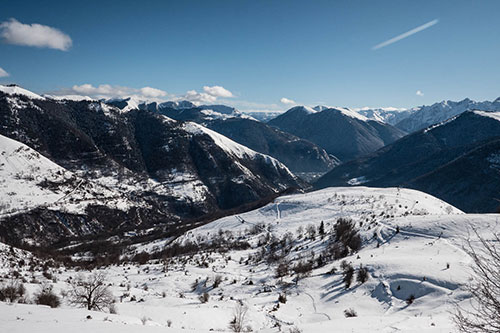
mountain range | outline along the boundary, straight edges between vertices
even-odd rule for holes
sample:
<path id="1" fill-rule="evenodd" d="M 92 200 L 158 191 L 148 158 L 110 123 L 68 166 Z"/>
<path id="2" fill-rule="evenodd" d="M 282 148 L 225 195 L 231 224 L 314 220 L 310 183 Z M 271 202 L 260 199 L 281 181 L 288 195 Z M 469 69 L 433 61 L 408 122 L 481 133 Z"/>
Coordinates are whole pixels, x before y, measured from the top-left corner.
<path id="1" fill-rule="evenodd" d="M 12 155 L 12 151 L 30 150 L 26 153 L 30 158 L 18 156 L 26 165 L 11 164 L 13 157 L 6 159 L 0 168 L 19 168 L 19 174 L 14 176 L 25 180 L 30 191 L 46 191 L 76 205 L 51 206 L 49 201 L 30 205 L 20 214 L 9 214 L 10 208 L 6 207 L 0 228 L 4 237 L 40 243 L 55 241 L 59 238 L 88 235 L 138 227 L 143 228 L 159 224 L 173 228 L 181 222 L 237 207 L 271 197 L 290 188 L 302 188 L 306 184 L 291 173 L 285 165 L 270 156 L 258 153 L 196 123 L 178 121 L 157 113 L 134 109 L 124 111 L 114 106 L 97 101 L 54 100 L 34 94 L 19 87 L 2 87 L 0 94 L 0 135 L 15 141 L 16 149 L 3 152 Z M 70 180 L 75 187 L 86 186 L 90 189 L 83 194 L 66 189 Z M 47 165 L 47 158 L 55 165 L 43 172 L 41 165 Z M 63 175 L 56 178 L 51 170 Z M 40 175 L 31 173 L 32 169 L 40 171 Z M 14 202 L 17 195 L 12 194 L 10 202 Z M 12 180 L 8 178 L 3 181 L 8 183 Z"/>
<path id="2" fill-rule="evenodd" d="M 358 185 L 387 187 L 398 186 L 418 189 L 436 196 L 467 212 L 494 212 L 499 208 L 500 188 L 499 156 L 500 122 L 500 112 L 474 111 L 466 111 L 451 119 L 411 134 L 375 152 L 338 166 L 318 180 L 315 185 L 318 189 L 331 186 Z"/>
<path id="3" fill-rule="evenodd" d="M 298 106 L 289 110 L 285 113 L 269 121 L 268 124 L 281 130 L 295 135 L 313 142 L 323 148 L 329 153 L 337 157 L 342 161 L 347 161 L 374 151 L 404 136 L 406 133 L 388 124 L 378 121 L 368 119 L 354 111 L 344 108 L 326 108 L 319 106 L 315 108 L 311 108 L 302 106 Z"/>

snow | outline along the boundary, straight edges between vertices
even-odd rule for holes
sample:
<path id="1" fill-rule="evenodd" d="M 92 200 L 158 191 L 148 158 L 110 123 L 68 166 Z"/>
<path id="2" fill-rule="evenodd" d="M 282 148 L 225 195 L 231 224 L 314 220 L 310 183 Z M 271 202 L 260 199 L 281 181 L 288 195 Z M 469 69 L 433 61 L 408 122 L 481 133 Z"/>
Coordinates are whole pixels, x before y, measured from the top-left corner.
<path id="1" fill-rule="evenodd" d="M 482 116 L 487 117 L 500 121 L 500 112 L 487 111 L 483 111 L 475 110 L 474 113 Z"/>
<path id="2" fill-rule="evenodd" d="M 204 119 L 209 120 L 213 120 L 218 119 L 225 120 L 233 118 L 242 118 L 257 121 L 256 119 L 251 116 L 236 112 L 230 114 L 218 112 L 208 108 L 200 111 L 205 117 L 204 118 Z"/>
<path id="3" fill-rule="evenodd" d="M 11 95 L 20 95 L 28 97 L 32 99 L 37 99 L 44 100 L 45 98 L 28 90 L 27 90 L 16 85 L 0 85 L 0 92 Z"/>
<path id="4" fill-rule="evenodd" d="M 355 111 L 348 108 L 342 108 L 336 107 L 331 109 L 335 110 L 340 111 L 342 114 L 352 118 L 357 119 L 363 121 L 368 121 L 368 118 L 360 114 Z"/>
<path id="5" fill-rule="evenodd" d="M 242 214 L 225 217 L 192 230 L 178 239 L 161 239 L 131 247 L 129 251 L 161 249 L 166 243 L 208 240 L 220 234 L 246 240 L 253 246 L 246 250 L 231 250 L 227 253 L 201 252 L 169 263 L 167 272 L 161 263 L 153 261 L 143 265 L 126 264 L 100 269 L 107 274 L 107 281 L 117 300 L 117 315 L 73 308 L 64 300 L 61 308 L 51 309 L 44 306 L 0 303 L 0 331 L 11 332 L 109 332 L 177 332 L 189 330 L 194 332 L 229 331 L 228 325 L 237 302 L 242 301 L 248 308 L 247 323 L 256 331 L 278 333 L 297 327 L 305 333 L 332 331 L 342 332 L 457 332 L 451 318 L 455 301 L 468 308 L 468 295 L 463 286 L 469 282 L 471 260 L 462 249 L 465 239 L 470 237 L 472 225 L 483 237 L 490 237 L 492 231 L 500 231 L 499 215 L 469 215 L 425 193 L 401 188 L 346 187 L 325 189 L 308 193 L 283 196 L 262 208 Z M 363 249 L 345 258 L 356 270 L 361 264 L 370 271 L 370 279 L 363 284 L 356 282 L 348 289 L 344 288 L 341 273 L 327 274 L 333 267 L 339 269 L 340 259 L 313 270 L 312 274 L 295 284 L 290 276 L 283 277 L 283 285 L 274 275 L 275 266 L 264 262 L 244 264 L 249 255 L 259 255 L 261 248 L 256 243 L 268 232 L 277 237 L 290 232 L 297 236 L 297 229 L 311 224 L 317 226 L 324 220 L 325 230 L 330 230 L 338 217 L 351 217 L 359 227 L 364 241 Z M 321 252 L 329 238 L 295 238 L 293 248 L 286 258 L 295 262 L 301 257 Z M 9 263 L 32 256 L 25 251 L 15 250 L 16 260 L 12 260 L 7 247 L 0 244 L 0 277 L 9 272 Z M 57 279 L 53 289 L 58 293 L 68 287 L 66 279 L 78 275 L 72 268 L 49 269 Z M 33 275 L 38 281 L 46 281 L 40 269 L 30 272 L 27 266 L 15 268 L 30 281 Z M 278 306 L 277 298 L 286 286 L 287 302 Z M 265 228 L 254 236 L 247 231 L 262 222 Z M 28 282 L 24 284 L 31 296 L 37 289 L 39 284 Z M 211 299 L 202 304 L 197 298 L 207 289 Z M 211 284 L 215 275 L 222 275 L 220 287 L 213 288 Z M 357 312 L 357 317 L 345 318 L 343 311 L 350 308 Z M 411 295 L 415 296 L 414 304 L 408 305 L 406 299 Z M 191 285 L 197 279 L 200 283 L 194 290 Z M 206 289 L 201 284 L 209 278 Z M 199 264 L 207 261 L 207 267 Z M 90 274 L 81 270 L 78 274 Z"/>
<path id="6" fill-rule="evenodd" d="M 63 196 L 63 194 L 53 192 L 47 189 L 43 189 L 35 184 L 46 179 L 54 181 L 61 181 L 65 179 L 65 173 L 69 178 L 71 173 L 66 173 L 66 170 L 44 157 L 37 152 L 25 145 L 1 135 L 0 136 L 0 216 L 13 212 L 23 211 L 41 205 L 45 205 L 54 202 Z"/>
<path id="7" fill-rule="evenodd" d="M 368 118 L 360 114 L 354 110 L 352 109 L 340 107 L 331 107 L 329 106 L 319 105 L 312 108 L 310 107 L 306 107 L 304 106 L 305 109 L 309 110 L 309 113 L 314 113 L 327 111 L 326 112 L 336 111 L 339 112 L 344 115 L 349 117 L 364 121 L 368 121 Z"/>
<path id="8" fill-rule="evenodd" d="M 353 186 L 360 185 L 364 183 L 368 182 L 368 181 L 365 176 L 360 176 L 362 177 L 353 178 L 347 181 L 348 184 Z"/>
<path id="9" fill-rule="evenodd" d="M 237 143 L 226 137 L 203 126 L 193 122 L 187 122 L 183 124 L 183 128 L 188 132 L 195 135 L 208 135 L 214 142 L 218 146 L 226 152 L 241 159 L 253 159 L 260 158 L 272 165 L 277 169 L 283 169 L 291 175 L 293 175 L 286 166 L 274 158 L 267 155 L 256 152 L 247 147 Z"/>

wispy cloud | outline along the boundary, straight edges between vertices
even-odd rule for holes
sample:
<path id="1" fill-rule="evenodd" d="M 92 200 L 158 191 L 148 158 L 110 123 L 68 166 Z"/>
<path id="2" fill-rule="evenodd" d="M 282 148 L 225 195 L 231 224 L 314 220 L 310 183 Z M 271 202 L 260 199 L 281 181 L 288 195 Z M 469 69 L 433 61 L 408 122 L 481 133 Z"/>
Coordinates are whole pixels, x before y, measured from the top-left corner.
<path id="1" fill-rule="evenodd" d="M 0 78 L 3 77 L 8 77 L 9 75 L 9 73 L 4 70 L 4 69 L 0 67 Z"/>
<path id="2" fill-rule="evenodd" d="M 424 30 L 438 23 L 440 21 L 437 19 L 435 19 L 415 28 L 397 36 L 390 39 L 374 46 L 371 50 L 377 50 L 399 41 L 419 32 Z"/>
<path id="3" fill-rule="evenodd" d="M 424 96 L 424 94 L 421 90 L 417 90 L 416 93 L 417 96 Z"/>
<path id="4" fill-rule="evenodd" d="M 36 47 L 42 48 L 43 47 L 66 51 L 72 46 L 72 41 L 69 36 L 58 29 L 43 25 L 34 23 L 35 24 L 24 24 L 13 18 L 0 24 L 0 34 L 4 42 L 11 44 Z"/>

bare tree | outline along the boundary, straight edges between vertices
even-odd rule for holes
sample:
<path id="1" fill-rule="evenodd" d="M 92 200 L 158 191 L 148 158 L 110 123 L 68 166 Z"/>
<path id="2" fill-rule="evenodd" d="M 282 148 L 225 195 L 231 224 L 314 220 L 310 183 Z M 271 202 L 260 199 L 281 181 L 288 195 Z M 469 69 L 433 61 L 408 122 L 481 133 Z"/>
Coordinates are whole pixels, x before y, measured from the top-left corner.
<path id="1" fill-rule="evenodd" d="M 93 310 L 104 311 L 105 308 L 110 309 L 115 301 L 114 297 L 108 287 L 105 283 L 105 274 L 98 272 L 100 273 L 95 273 L 87 277 L 86 279 L 82 276 L 77 277 L 74 281 L 71 282 L 71 289 L 69 295 L 70 304 L 81 307 L 85 307 L 89 310 Z"/>
<path id="2" fill-rule="evenodd" d="M 472 257 L 473 261 L 472 269 L 474 273 L 473 282 L 467 286 L 468 290 L 472 296 L 471 302 L 472 310 L 468 310 L 458 306 L 454 319 L 456 324 L 461 332 L 474 333 L 500 333 L 500 234 L 493 234 L 493 240 L 489 241 L 480 236 L 476 230 L 474 231 L 479 240 L 480 246 L 473 246 L 469 239 L 464 250 Z"/>
<path id="3" fill-rule="evenodd" d="M 248 309 L 247 307 L 240 302 L 239 301 L 234 311 L 233 318 L 230 322 L 229 327 L 233 332 L 242 332 L 244 329 L 246 321 L 246 316 Z"/>

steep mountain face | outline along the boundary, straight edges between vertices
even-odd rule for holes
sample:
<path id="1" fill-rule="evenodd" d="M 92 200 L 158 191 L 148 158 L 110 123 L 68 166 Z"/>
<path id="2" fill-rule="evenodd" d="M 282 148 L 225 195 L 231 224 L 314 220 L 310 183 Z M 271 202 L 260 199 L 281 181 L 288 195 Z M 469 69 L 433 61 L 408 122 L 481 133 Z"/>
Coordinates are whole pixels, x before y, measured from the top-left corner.
<path id="1" fill-rule="evenodd" d="M 429 173 L 412 180 L 412 187 L 417 188 L 446 200 L 451 203 L 458 204 L 464 210 L 470 212 L 493 212 L 500 213 L 500 138 L 498 139 L 493 139 L 485 143 L 479 143 L 473 146 L 469 151 L 448 163 Z"/>
<path id="2" fill-rule="evenodd" d="M 336 108 L 323 109 L 319 111 L 314 109 L 300 106 L 291 109 L 276 118 L 269 121 L 268 124 L 275 127 L 315 143 L 343 161 L 349 160 L 374 151 L 404 136 L 404 132 L 390 125 L 368 119 L 352 110 Z"/>
<path id="3" fill-rule="evenodd" d="M 497 141 L 500 137 L 500 112 L 468 111 L 447 121 L 407 136 L 371 154 L 338 166 L 318 180 L 315 186 L 319 188 L 331 186 L 353 185 L 382 186 L 403 186 L 425 191 L 448 201 L 463 210 L 473 212 L 493 212 L 498 206 L 497 200 L 500 195 L 497 170 L 495 166 Z"/>
<path id="4" fill-rule="evenodd" d="M 410 114 L 405 118 L 396 123 L 395 126 L 404 131 L 410 133 L 441 122 L 458 115 L 466 111 L 471 110 L 498 111 L 500 110 L 500 98 L 499 98 L 492 102 L 489 101 L 477 102 L 467 98 L 459 102 L 449 101 L 444 101 L 428 106 L 417 107 L 409 110 Z"/>
<path id="5" fill-rule="evenodd" d="M 123 111 L 116 107 L 94 101 L 59 101 L 27 93 L 2 86 L 0 90 L 0 134 L 14 140 L 32 150 L 29 155 L 45 157 L 42 166 L 28 164 L 21 171 L 21 179 L 27 179 L 27 173 L 34 168 L 42 170 L 43 176 L 34 176 L 29 187 L 37 191 L 49 191 L 59 199 L 65 192 L 78 194 L 70 197 L 78 207 L 52 205 L 50 200 L 45 204 L 28 205 L 19 215 L 6 212 L 0 223 L 4 235 L 16 240 L 27 239 L 37 242 L 51 242 L 65 236 L 79 236 L 161 224 L 174 226 L 182 220 L 195 218 L 221 210 L 233 208 L 271 196 L 290 187 L 300 188 L 303 184 L 282 164 L 273 158 L 253 151 L 197 124 L 180 122 L 158 114 L 142 110 Z M 5 153 L 14 158 L 27 160 L 21 155 L 23 148 L 17 154 L 11 149 Z M 44 171 L 49 159 L 55 171 Z M 83 185 L 90 187 L 86 193 L 78 193 Z M 13 175 L 12 170 L 6 173 L 8 183 Z M 63 174 L 59 178 L 53 179 L 57 173 Z M 4 190 L 12 192 L 7 185 Z"/>
<path id="6" fill-rule="evenodd" d="M 216 105 L 187 108 L 174 108 L 168 107 L 164 104 L 160 104 L 156 110 L 156 112 L 174 119 L 182 121 L 194 121 L 258 152 L 274 157 L 286 165 L 293 172 L 305 177 L 311 174 L 324 174 L 340 162 L 336 157 L 329 154 L 323 149 L 313 143 L 277 129 L 241 113 L 236 109 L 222 105 Z"/>

